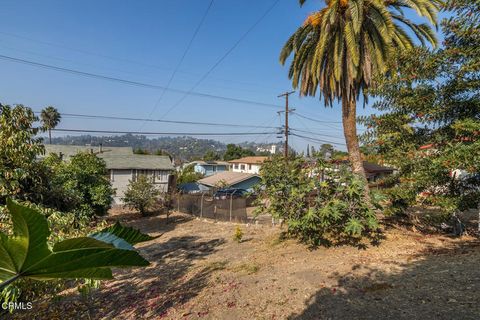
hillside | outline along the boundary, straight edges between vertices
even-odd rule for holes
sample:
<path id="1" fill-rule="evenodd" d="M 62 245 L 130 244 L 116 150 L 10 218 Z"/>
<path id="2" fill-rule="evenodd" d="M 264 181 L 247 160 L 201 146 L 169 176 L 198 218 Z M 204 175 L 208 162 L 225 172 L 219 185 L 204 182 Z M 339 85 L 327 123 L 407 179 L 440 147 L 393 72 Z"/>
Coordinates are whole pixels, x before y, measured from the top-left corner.
<path id="1" fill-rule="evenodd" d="M 119 147 L 130 146 L 135 149 L 139 148 L 147 150 L 153 153 L 159 150 L 165 151 L 178 159 L 189 161 L 195 159 L 201 158 L 207 151 L 214 151 L 221 154 L 225 152 L 227 144 L 211 139 L 200 139 L 186 136 L 180 137 L 169 137 L 149 138 L 138 135 L 127 134 L 118 136 L 93 136 L 89 135 L 57 137 L 52 139 L 52 144 L 81 145 L 89 145 L 96 146 L 101 143 L 105 146 Z M 277 144 L 277 150 L 280 150 L 282 143 L 261 144 L 250 142 L 245 142 L 240 144 L 243 147 L 256 152 L 258 148 L 263 149 L 267 149 L 273 144 Z"/>

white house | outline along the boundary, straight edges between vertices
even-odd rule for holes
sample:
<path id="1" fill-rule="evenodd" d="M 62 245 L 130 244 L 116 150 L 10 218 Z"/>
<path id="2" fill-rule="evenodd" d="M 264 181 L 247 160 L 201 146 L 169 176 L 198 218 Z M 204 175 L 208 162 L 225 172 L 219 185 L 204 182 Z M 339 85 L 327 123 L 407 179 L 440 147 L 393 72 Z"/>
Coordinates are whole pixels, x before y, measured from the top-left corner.
<path id="1" fill-rule="evenodd" d="M 230 165 L 231 171 L 236 172 L 256 174 L 259 174 L 260 169 L 264 161 L 268 160 L 269 158 L 270 157 L 262 156 L 248 156 L 250 157 L 246 157 L 229 161 Z"/>
<path id="2" fill-rule="evenodd" d="M 46 145 L 46 154 L 53 153 L 57 153 L 65 160 L 79 152 L 89 152 L 94 154 L 105 161 L 108 172 L 108 177 L 112 186 L 116 191 L 114 198 L 114 204 L 123 204 L 122 199 L 130 181 L 135 181 L 139 175 L 147 175 L 161 192 L 167 192 L 171 187 L 174 168 L 171 159 L 167 156 L 145 155 L 134 154 L 131 147 L 100 147 L 60 145 Z"/>

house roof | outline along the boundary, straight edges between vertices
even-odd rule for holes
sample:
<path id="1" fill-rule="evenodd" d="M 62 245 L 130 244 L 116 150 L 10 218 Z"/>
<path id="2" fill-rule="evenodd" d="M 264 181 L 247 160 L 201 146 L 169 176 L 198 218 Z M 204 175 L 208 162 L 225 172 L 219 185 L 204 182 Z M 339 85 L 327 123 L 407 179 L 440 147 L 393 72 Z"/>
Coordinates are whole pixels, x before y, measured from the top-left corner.
<path id="1" fill-rule="evenodd" d="M 200 161 L 195 161 L 191 162 L 188 164 L 187 165 L 195 164 L 202 165 L 229 165 L 229 162 L 223 161 L 206 161 L 198 160 Z"/>
<path id="2" fill-rule="evenodd" d="M 365 161 L 363 161 L 363 165 L 366 172 L 367 173 L 375 173 L 388 172 L 392 172 L 396 169 L 388 167 Z M 339 161 L 332 161 L 335 163 L 340 163 L 347 164 L 350 162 L 347 160 L 341 160 Z"/>
<path id="3" fill-rule="evenodd" d="M 167 156 L 145 155 L 134 154 L 128 155 L 122 155 L 118 154 L 116 155 L 110 154 L 102 153 L 97 155 L 98 157 L 103 159 L 106 163 L 107 169 L 137 169 L 164 170 L 174 170 L 174 167 L 169 157 Z"/>
<path id="4" fill-rule="evenodd" d="M 100 153 L 100 146 L 88 146 L 66 145 L 52 145 L 48 144 L 44 146 L 47 155 L 51 153 L 58 153 L 56 154 L 62 153 L 63 156 L 68 157 L 72 156 L 80 152 L 92 152 L 96 154 Z M 132 147 L 110 147 L 102 146 L 102 153 L 106 154 L 125 155 L 130 155 L 134 153 Z"/>
<path id="5" fill-rule="evenodd" d="M 255 164 L 261 164 L 265 161 L 269 159 L 269 157 L 265 156 L 247 156 L 249 157 L 244 157 L 242 158 L 229 161 L 229 163 L 236 163 Z"/>
<path id="6" fill-rule="evenodd" d="M 383 172 L 390 172 L 394 171 L 394 169 L 389 167 L 382 166 L 374 163 L 364 161 L 363 164 L 365 171 L 372 173 Z"/>
<path id="7" fill-rule="evenodd" d="M 80 152 L 92 152 L 97 156 L 106 162 L 107 169 L 130 169 L 173 170 L 174 168 L 168 156 L 144 155 L 134 154 L 131 147 L 102 147 L 102 153 L 99 147 L 87 146 L 57 145 L 46 145 L 45 147 L 47 155 L 51 153 L 61 153 L 65 159 L 74 155 Z"/>
<path id="8" fill-rule="evenodd" d="M 259 177 L 258 175 L 246 173 L 235 172 L 229 171 L 224 171 L 226 172 L 221 172 L 207 177 L 199 180 L 198 183 L 208 186 L 213 186 L 211 187 L 217 186 L 220 182 L 224 182 L 228 186 L 230 186 L 241 182 L 255 177 Z"/>

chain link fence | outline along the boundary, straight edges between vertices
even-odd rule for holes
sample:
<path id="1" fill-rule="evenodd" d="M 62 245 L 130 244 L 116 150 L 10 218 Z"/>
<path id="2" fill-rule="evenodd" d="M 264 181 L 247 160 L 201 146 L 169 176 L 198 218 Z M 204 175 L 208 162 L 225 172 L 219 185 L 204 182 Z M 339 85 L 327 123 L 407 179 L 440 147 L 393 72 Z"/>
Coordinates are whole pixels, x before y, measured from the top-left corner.
<path id="1" fill-rule="evenodd" d="M 247 213 L 247 204 L 250 204 L 250 199 L 241 197 L 228 196 L 224 199 L 216 199 L 210 194 L 203 193 L 205 194 L 178 194 L 173 197 L 173 207 L 179 212 L 190 214 L 199 217 L 212 219 L 222 221 L 228 221 L 242 223 L 248 223 L 249 219 Z"/>

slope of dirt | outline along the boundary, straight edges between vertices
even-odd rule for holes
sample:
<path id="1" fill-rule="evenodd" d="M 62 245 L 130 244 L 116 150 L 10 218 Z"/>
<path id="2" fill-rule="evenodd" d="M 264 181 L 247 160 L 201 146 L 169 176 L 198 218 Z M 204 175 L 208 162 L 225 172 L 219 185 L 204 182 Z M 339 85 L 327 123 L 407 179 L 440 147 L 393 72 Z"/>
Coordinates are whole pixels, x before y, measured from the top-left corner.
<path id="1" fill-rule="evenodd" d="M 472 238 L 452 239 L 445 236 L 419 234 L 399 229 L 388 230 L 380 246 L 361 249 L 350 247 L 320 248 L 311 250 L 292 240 L 283 241 L 279 239 L 280 229 L 267 226 L 241 226 L 245 234 L 241 244 L 232 240 L 235 225 L 198 220 L 176 213 L 167 225 L 164 217 L 125 218 L 128 224 L 161 237 L 138 246 L 141 252 L 152 264 L 146 269 L 116 270 L 116 280 L 103 282 L 101 289 L 87 300 L 83 300 L 74 292 L 65 292 L 61 300 L 37 303 L 29 313 L 16 313 L 14 317 L 34 319 L 257 319 L 480 319 L 480 244 Z"/>

